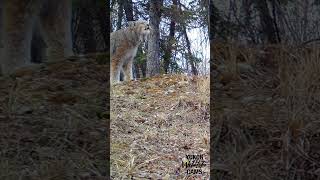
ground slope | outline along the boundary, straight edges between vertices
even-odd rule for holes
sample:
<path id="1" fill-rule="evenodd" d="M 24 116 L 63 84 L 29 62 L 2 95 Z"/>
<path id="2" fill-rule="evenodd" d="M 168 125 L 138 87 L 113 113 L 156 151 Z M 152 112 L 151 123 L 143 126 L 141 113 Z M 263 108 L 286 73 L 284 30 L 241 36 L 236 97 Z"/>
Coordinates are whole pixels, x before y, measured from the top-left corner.
<path id="1" fill-rule="evenodd" d="M 111 91 L 111 175 L 112 179 L 191 179 L 195 177 L 202 179 L 208 179 L 209 174 L 209 78 L 203 77 L 189 77 L 181 75 L 163 75 L 158 77 L 114 85 Z M 188 176 L 186 173 L 187 169 L 181 166 L 182 162 L 186 155 L 193 155 L 195 154 L 204 156 L 205 165 L 202 169 L 204 173 L 199 176 Z"/>

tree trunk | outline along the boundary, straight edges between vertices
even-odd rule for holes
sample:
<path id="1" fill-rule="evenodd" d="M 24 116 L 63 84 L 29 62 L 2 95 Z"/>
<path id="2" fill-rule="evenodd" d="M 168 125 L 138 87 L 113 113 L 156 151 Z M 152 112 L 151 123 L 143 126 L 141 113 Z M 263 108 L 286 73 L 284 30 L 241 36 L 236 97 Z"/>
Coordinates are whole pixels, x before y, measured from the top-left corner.
<path id="1" fill-rule="evenodd" d="M 281 39 L 279 27 L 277 22 L 278 16 L 277 9 L 277 5 L 275 1 L 276 0 L 271 0 L 272 7 L 273 21 L 275 32 L 278 44 L 280 41 L 281 43 Z"/>
<path id="2" fill-rule="evenodd" d="M 101 35 L 103 39 L 104 48 L 100 50 L 102 50 L 104 52 L 108 51 L 108 45 L 109 39 L 108 32 L 109 34 L 108 29 L 111 29 L 111 25 L 110 28 L 108 26 L 107 19 L 109 19 L 108 12 L 109 12 L 108 8 L 105 4 L 104 1 L 100 1 L 99 0 L 100 4 L 98 4 L 97 16 L 100 28 Z M 104 3 L 101 3 L 102 2 Z"/>
<path id="3" fill-rule="evenodd" d="M 194 75 L 198 75 L 198 71 L 196 65 L 195 59 L 191 51 L 191 44 L 188 37 L 186 29 L 186 24 L 182 24 L 182 33 L 186 41 L 187 49 L 187 54 L 186 58 L 187 62 L 186 61 L 187 72 L 188 70 L 188 64 L 190 64 L 192 73 Z M 181 6 L 179 6 L 179 11 L 182 15 L 182 11 Z M 211 1 L 212 5 L 214 4 Z M 179 3 L 180 4 L 180 0 Z"/>
<path id="4" fill-rule="evenodd" d="M 134 21 L 133 14 L 133 4 L 132 0 L 124 0 L 124 8 L 126 16 L 127 21 Z"/>
<path id="5" fill-rule="evenodd" d="M 177 0 L 172 0 L 173 4 L 173 8 L 172 12 L 170 25 L 169 30 L 169 35 L 166 48 L 164 54 L 163 63 L 164 61 L 164 69 L 165 73 L 168 73 L 170 68 L 169 66 L 170 66 L 172 55 L 172 47 L 175 39 L 174 39 L 176 24 L 175 16 L 176 14 Z"/>
<path id="6" fill-rule="evenodd" d="M 99 1 L 83 0 L 79 0 L 78 6 L 74 8 L 73 15 L 72 23 L 74 47 L 78 53 L 83 53 L 85 54 L 90 53 L 94 53 L 99 51 L 102 52 L 106 52 L 109 40 L 108 31 L 109 31 L 107 19 L 108 19 L 107 8 L 104 2 Z"/>
<path id="7" fill-rule="evenodd" d="M 97 41 L 95 37 L 95 33 L 94 28 L 95 24 L 93 22 L 94 17 L 96 9 L 94 4 L 89 0 L 80 0 L 79 3 L 79 7 L 77 8 L 77 12 L 75 12 L 75 16 L 77 16 L 74 20 L 79 21 L 74 23 L 77 23 L 77 27 L 74 28 L 76 32 L 74 32 L 74 39 L 76 48 L 78 53 L 91 53 L 96 52 L 97 46 Z"/>
<path id="8" fill-rule="evenodd" d="M 215 8 L 212 0 L 210 0 L 209 3 L 209 27 L 208 25 L 209 29 L 209 33 L 210 45 L 211 45 L 213 46 L 209 46 L 212 47 L 214 46 L 210 43 L 212 43 L 214 38 L 215 21 L 213 20 L 216 20 L 212 17 L 214 17 L 214 10 Z"/>
<path id="9" fill-rule="evenodd" d="M 198 75 L 198 71 L 196 66 L 196 62 L 194 61 L 194 57 L 191 51 L 191 44 L 187 35 L 186 28 L 184 25 L 183 29 L 183 33 L 186 41 L 187 47 L 187 57 L 186 57 L 191 67 L 192 74 L 194 75 Z"/>
<path id="10" fill-rule="evenodd" d="M 114 6 L 116 2 L 116 0 L 113 0 L 109 3 L 111 4 L 109 10 L 108 12 L 107 10 L 108 14 L 110 14 L 109 11 L 110 13 L 112 9 L 113 11 L 114 7 Z M 109 33 L 113 32 L 113 26 L 112 21 L 109 17 L 109 27 L 110 25 Z"/>
<path id="11" fill-rule="evenodd" d="M 309 0 L 305 0 L 303 4 L 303 12 L 302 27 L 302 41 L 304 41 L 308 39 L 307 34 L 307 32 L 309 23 L 308 19 L 309 21 Z"/>
<path id="12" fill-rule="evenodd" d="M 150 21 L 151 31 L 148 43 L 147 65 L 147 77 L 154 76 L 160 74 L 160 49 L 159 42 L 160 36 L 159 27 L 161 15 L 161 10 L 160 10 L 162 6 L 163 0 L 150 0 L 150 12 L 149 10 L 150 17 Z"/>
<path id="13" fill-rule="evenodd" d="M 121 29 L 122 25 L 123 13 L 123 0 L 118 0 L 119 9 L 118 9 L 117 28 L 116 27 L 117 30 Z"/>
<path id="14" fill-rule="evenodd" d="M 249 26 L 250 25 L 251 13 L 250 9 L 251 5 L 251 0 L 243 0 L 242 3 L 242 11 L 244 15 L 244 24 L 245 26 Z"/>
<path id="15" fill-rule="evenodd" d="M 46 44 L 40 33 L 40 31 L 39 27 L 35 27 L 35 30 L 34 28 L 32 37 L 31 46 L 31 62 L 38 63 L 44 62 L 46 57 Z"/>
<path id="16" fill-rule="evenodd" d="M 2 14 L 2 10 L 3 4 L 2 0 L 0 0 L 0 60 L 1 58 L 2 52 L 1 51 L 3 47 L 3 43 L 2 40 L 3 42 L 3 38 L 2 35 L 3 37 L 3 32 L 2 32 L 3 30 L 3 26 L 2 17 L 3 19 Z M 1 70 L 1 66 L 0 68 Z"/>
<path id="17" fill-rule="evenodd" d="M 256 37 L 252 26 L 251 19 L 252 14 L 251 9 L 253 2 L 252 0 L 243 0 L 242 3 L 241 10 L 244 15 L 243 24 L 245 32 L 244 32 L 246 37 L 247 35 L 250 39 L 247 40 L 250 42 L 256 42 Z"/>
<path id="18" fill-rule="evenodd" d="M 263 41 L 267 41 L 269 43 L 275 44 L 273 43 L 278 43 L 276 32 L 273 22 L 273 20 L 269 12 L 268 4 L 267 4 L 266 0 L 255 0 L 257 10 L 259 11 L 260 22 L 261 24 L 263 36 Z"/>

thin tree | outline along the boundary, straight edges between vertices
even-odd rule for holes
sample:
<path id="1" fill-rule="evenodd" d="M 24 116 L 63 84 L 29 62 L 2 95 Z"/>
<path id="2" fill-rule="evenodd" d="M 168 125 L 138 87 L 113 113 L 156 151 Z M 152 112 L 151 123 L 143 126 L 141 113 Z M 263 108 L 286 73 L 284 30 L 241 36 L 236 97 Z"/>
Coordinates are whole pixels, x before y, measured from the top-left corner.
<path id="1" fill-rule="evenodd" d="M 40 28 L 37 26 L 36 26 L 33 33 L 31 43 L 31 62 L 39 63 L 44 62 L 44 61 L 46 57 L 46 44 L 43 38 L 40 33 Z"/>
<path id="2" fill-rule="evenodd" d="M 124 1 L 123 4 L 125 6 L 123 6 L 125 13 L 127 21 L 134 21 L 133 12 L 133 4 L 132 0 L 122 0 Z"/>
<path id="3" fill-rule="evenodd" d="M 109 12 L 108 7 L 105 3 L 105 1 L 103 0 L 101 0 L 96 2 L 98 7 L 96 12 L 97 14 L 97 18 L 99 23 L 101 35 L 103 39 L 104 47 L 104 49 L 100 49 L 104 52 L 107 51 L 107 45 L 109 41 L 108 30 L 112 28 L 109 28 L 107 19 L 109 19 L 108 12 Z"/>
<path id="4" fill-rule="evenodd" d="M 159 26 L 161 18 L 161 9 L 163 2 L 163 0 L 150 0 L 150 8 L 149 12 L 150 18 L 151 31 L 148 43 L 147 65 L 147 77 L 154 76 L 160 74 L 160 48 L 159 43 L 160 35 Z"/>
<path id="5" fill-rule="evenodd" d="M 172 0 L 173 5 L 172 6 L 171 20 L 169 28 L 169 34 L 166 48 L 165 49 L 163 60 L 164 64 L 164 69 L 165 73 L 168 73 L 170 67 L 169 67 L 171 63 L 172 53 L 173 44 L 175 40 L 174 35 L 175 35 L 176 25 L 176 17 L 178 16 L 177 9 L 177 0 Z"/>
<path id="6" fill-rule="evenodd" d="M 95 10 L 95 8 L 91 1 L 89 0 L 80 0 L 80 10 L 79 14 L 80 18 L 79 22 L 79 32 L 82 40 L 83 48 L 83 52 L 81 53 L 91 53 L 96 52 L 97 46 L 96 40 L 94 36 L 95 35 L 93 27 L 94 27 L 93 20 L 93 10 Z"/>
<path id="7" fill-rule="evenodd" d="M 189 64 L 190 64 L 192 73 L 194 75 L 198 75 L 198 71 L 196 65 L 195 58 L 192 53 L 191 50 L 191 44 L 187 34 L 186 28 L 187 27 L 183 26 L 183 33 L 186 41 L 187 51 L 187 57 L 186 57 Z"/>
<path id="8" fill-rule="evenodd" d="M 186 64 L 188 65 L 189 63 L 191 67 L 191 71 L 193 75 L 198 75 L 198 71 L 196 66 L 195 57 L 193 55 L 191 51 L 191 44 L 189 38 L 187 34 L 186 27 L 187 26 L 185 22 L 183 22 L 182 24 L 181 22 L 182 33 L 185 39 L 187 48 L 187 52 L 186 57 L 187 62 Z M 183 13 L 183 12 L 181 8 L 181 4 L 179 0 L 178 2 L 179 6 L 179 11 L 182 15 Z M 188 70 L 188 66 L 187 65 L 187 70 Z"/>
<path id="9" fill-rule="evenodd" d="M 117 20 L 118 18 L 117 23 L 117 28 L 116 28 L 117 30 L 121 29 L 122 25 L 123 13 L 123 8 L 124 4 L 123 0 L 119 0 L 117 1 L 119 6 L 118 10 L 118 14 L 116 15 L 118 15 Z"/>
<path id="10" fill-rule="evenodd" d="M 268 5 L 266 0 L 255 0 L 256 7 L 259 12 L 260 21 L 263 35 L 263 40 L 267 41 L 269 43 L 273 44 L 278 42 L 277 36 L 276 29 L 274 26 L 273 20 L 270 14 L 270 9 L 269 11 Z"/>

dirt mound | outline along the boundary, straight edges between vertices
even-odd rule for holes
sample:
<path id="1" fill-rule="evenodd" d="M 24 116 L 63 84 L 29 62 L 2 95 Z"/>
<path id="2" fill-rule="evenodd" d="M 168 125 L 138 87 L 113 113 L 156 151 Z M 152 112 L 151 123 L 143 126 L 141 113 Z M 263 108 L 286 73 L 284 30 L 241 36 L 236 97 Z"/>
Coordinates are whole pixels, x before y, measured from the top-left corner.
<path id="1" fill-rule="evenodd" d="M 186 168 L 181 165 L 186 155 L 203 155 L 205 164 L 201 169 L 203 173 L 199 177 L 207 180 L 209 176 L 209 88 L 209 78 L 205 77 L 189 77 L 181 75 L 163 75 L 161 76 L 126 83 L 122 83 L 112 86 L 111 91 L 111 175 L 112 179 L 147 179 L 182 179 L 188 177 Z"/>

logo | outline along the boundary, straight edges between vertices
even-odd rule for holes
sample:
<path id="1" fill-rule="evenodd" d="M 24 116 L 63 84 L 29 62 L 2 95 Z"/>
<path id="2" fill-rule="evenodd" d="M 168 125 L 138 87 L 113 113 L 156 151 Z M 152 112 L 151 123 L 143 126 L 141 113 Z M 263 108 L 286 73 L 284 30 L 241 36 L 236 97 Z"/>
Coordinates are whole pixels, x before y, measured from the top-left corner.
<path id="1" fill-rule="evenodd" d="M 186 155 L 186 157 L 182 159 L 182 168 L 185 168 L 188 175 L 202 175 L 204 173 L 202 169 L 205 165 L 204 157 L 202 153 L 201 155 Z"/>

